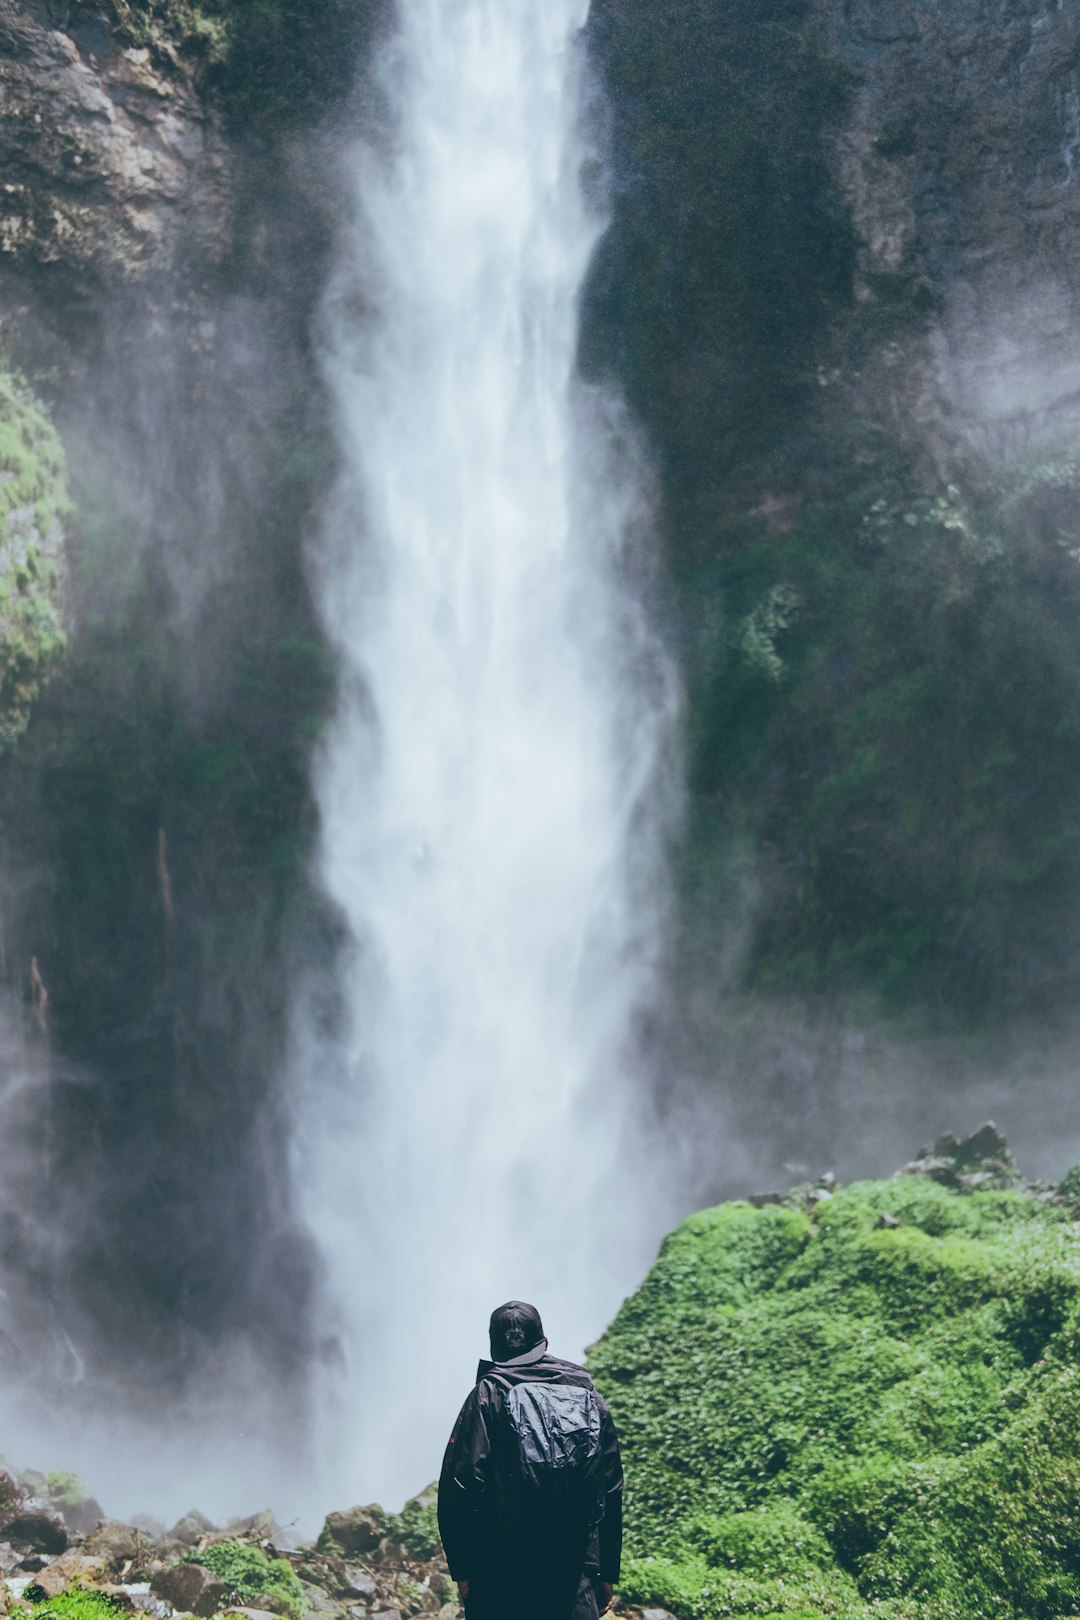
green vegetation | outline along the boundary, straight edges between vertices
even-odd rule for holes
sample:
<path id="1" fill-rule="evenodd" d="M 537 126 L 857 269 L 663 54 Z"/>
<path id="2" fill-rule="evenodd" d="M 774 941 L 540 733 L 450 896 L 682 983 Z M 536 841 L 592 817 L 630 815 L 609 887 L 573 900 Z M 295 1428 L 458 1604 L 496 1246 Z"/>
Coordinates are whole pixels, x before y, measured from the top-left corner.
<path id="1" fill-rule="evenodd" d="M 270 1601 L 275 1611 L 286 1614 L 293 1620 L 301 1620 L 306 1606 L 302 1584 L 288 1562 L 282 1559 L 270 1559 L 258 1547 L 228 1539 L 212 1543 L 186 1556 L 182 1562 L 196 1563 L 208 1569 L 230 1588 L 241 1603 L 248 1604 Z"/>
<path id="2" fill-rule="evenodd" d="M 69 1471 L 52 1471 L 46 1477 L 50 1502 L 61 1508 L 76 1506 L 90 1498 L 90 1490 L 86 1483 L 77 1475 Z"/>
<path id="3" fill-rule="evenodd" d="M 684 875 L 689 911 L 702 938 L 715 931 L 734 866 L 765 845 L 774 852 L 773 875 L 742 964 L 745 984 L 761 990 L 871 989 L 887 1013 L 918 1002 L 943 1021 L 974 1024 L 1059 997 L 1070 971 L 1080 879 L 1080 729 L 1075 720 L 1074 624 L 1080 601 L 1075 479 L 1059 465 L 1005 468 L 996 487 L 915 496 L 896 484 L 791 515 L 779 533 L 763 516 L 744 518 L 721 529 L 714 558 L 682 569 L 689 647 L 693 814 Z"/>
<path id="4" fill-rule="evenodd" d="M 118 1615 L 126 1612 L 123 1606 L 105 1594 L 88 1588 L 72 1587 L 55 1597 L 30 1606 L 15 1605 L 11 1612 L 16 1620 L 117 1620 Z"/>
<path id="5" fill-rule="evenodd" d="M 0 370 L 0 749 L 8 747 L 24 733 L 32 706 L 51 675 L 66 641 L 61 619 L 63 580 L 64 525 L 70 511 L 64 450 L 48 414 L 21 377 Z"/>
<path id="6" fill-rule="evenodd" d="M 626 1458 L 628 1553 L 623 1596 L 666 1607 L 685 1620 L 754 1615 L 780 1620 L 1049 1620 L 1080 1613 L 1080 1257 L 1070 1210 L 1017 1191 L 961 1194 L 912 1178 L 853 1186 L 806 1209 L 799 1198 L 760 1210 L 734 1203 L 691 1217 L 666 1240 L 654 1269 L 591 1355 L 590 1366 L 613 1406 Z"/>
<path id="7" fill-rule="evenodd" d="M 402 1547 L 409 1557 L 425 1560 L 437 1557 L 441 1546 L 438 1528 L 436 1486 L 405 1503 L 401 1513 L 387 1516 L 387 1534 L 393 1542 Z"/>

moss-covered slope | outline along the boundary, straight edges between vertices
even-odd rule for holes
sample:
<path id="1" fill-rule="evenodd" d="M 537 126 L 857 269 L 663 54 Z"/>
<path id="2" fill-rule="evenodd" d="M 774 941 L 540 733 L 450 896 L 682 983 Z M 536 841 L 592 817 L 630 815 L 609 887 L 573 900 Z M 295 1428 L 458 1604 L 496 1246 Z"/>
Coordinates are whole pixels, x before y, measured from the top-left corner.
<path id="1" fill-rule="evenodd" d="M 770 1616 L 782 1620 L 835 1616 L 897 1620 L 1044 1620 L 1080 1614 L 1080 1233 L 1072 1207 L 1017 1191 L 960 1192 L 915 1177 L 854 1186 L 822 1199 L 762 1207 L 733 1203 L 693 1216 L 667 1239 L 652 1272 L 592 1354 L 591 1367 L 613 1403 L 627 1465 L 628 1564 L 622 1596 L 667 1607 L 681 1617 Z"/>
<path id="2" fill-rule="evenodd" d="M 63 592 L 65 521 L 70 511 L 65 453 L 52 422 L 21 378 L 0 370 L 0 750 L 10 744 L 24 732 L 33 703 L 51 673 L 65 640 L 61 619 Z"/>

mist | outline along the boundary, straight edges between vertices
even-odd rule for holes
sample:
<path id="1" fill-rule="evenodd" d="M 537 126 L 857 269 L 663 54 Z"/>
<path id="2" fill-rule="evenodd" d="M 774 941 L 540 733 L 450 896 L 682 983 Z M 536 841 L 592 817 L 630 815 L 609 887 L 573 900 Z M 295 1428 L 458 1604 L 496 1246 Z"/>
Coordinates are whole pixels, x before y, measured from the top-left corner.
<path id="1" fill-rule="evenodd" d="M 1079 522 L 1069 96 L 1019 106 L 1016 161 L 1000 179 L 974 122 L 948 156 L 933 211 L 911 54 L 887 40 L 865 65 L 858 28 L 829 13 L 830 52 L 812 29 L 763 27 L 753 6 L 663 30 L 648 9 L 614 4 L 420 6 L 409 1 L 338 53 L 331 93 L 282 132 L 199 102 L 205 154 L 183 210 L 167 197 L 152 265 L 4 254 L 0 283 L 9 361 L 52 414 L 66 451 L 71 500 L 64 655 L 0 772 L 0 1136 L 0 1444 L 12 1465 L 79 1469 L 111 1514 L 274 1511 L 312 1531 L 326 1509 L 373 1497 L 393 1506 L 428 1483 L 500 1299 L 534 1296 L 558 1353 L 579 1355 L 642 1277 L 665 1230 L 692 1208 L 817 1177 L 887 1175 L 939 1133 L 997 1120 L 1026 1175 L 1056 1181 L 1079 1157 L 1080 859 L 1074 834 Z M 920 69 L 935 85 L 957 59 L 942 47 Z"/>

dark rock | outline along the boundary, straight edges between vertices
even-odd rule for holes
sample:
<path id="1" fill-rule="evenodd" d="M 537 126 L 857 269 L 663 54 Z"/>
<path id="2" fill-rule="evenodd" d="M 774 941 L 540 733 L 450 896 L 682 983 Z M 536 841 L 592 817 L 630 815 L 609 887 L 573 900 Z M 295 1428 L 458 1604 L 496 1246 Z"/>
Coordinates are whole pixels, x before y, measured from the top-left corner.
<path id="1" fill-rule="evenodd" d="M 902 1167 L 897 1174 L 901 1176 L 922 1176 L 935 1181 L 954 1190 L 959 1190 L 959 1179 L 953 1164 L 947 1160 L 930 1155 L 921 1157 Z"/>
<path id="2" fill-rule="evenodd" d="M 7 1471 L 0 1471 L 0 1511 L 9 1510 L 17 1504 L 18 1498 L 18 1489 L 14 1479 Z"/>
<path id="3" fill-rule="evenodd" d="M 115 1572 L 125 1564 L 137 1561 L 143 1555 L 143 1543 L 140 1534 L 134 1527 L 124 1523 L 113 1521 L 102 1525 L 87 1536 L 81 1547 L 82 1554 L 100 1558 Z"/>
<path id="4" fill-rule="evenodd" d="M 57 1504 L 65 1523 L 70 1531 L 76 1535 L 85 1535 L 90 1533 L 106 1521 L 107 1517 L 99 1502 L 94 1497 L 87 1497 L 70 1504 Z"/>
<path id="5" fill-rule="evenodd" d="M 749 1202 L 753 1207 L 758 1209 L 773 1205 L 780 1205 L 783 1201 L 783 1195 L 777 1192 L 766 1192 L 750 1195 Z"/>
<path id="6" fill-rule="evenodd" d="M 984 1166 L 998 1171 L 1012 1164 L 1012 1156 L 1005 1137 L 992 1122 L 988 1122 L 973 1133 L 956 1143 L 953 1154 L 957 1168 L 962 1171 L 978 1170 Z"/>
<path id="7" fill-rule="evenodd" d="M 385 1516 L 378 1506 L 372 1505 L 329 1514 L 326 1519 L 323 1533 L 347 1554 L 362 1555 L 376 1551 L 385 1533 Z"/>
<path id="8" fill-rule="evenodd" d="M 27 1505 L 9 1514 L 0 1515 L 0 1538 L 24 1553 L 39 1552 L 59 1555 L 67 1549 L 69 1541 L 68 1531 L 62 1519 L 44 1507 L 36 1508 Z"/>
<path id="9" fill-rule="evenodd" d="M 209 1570 L 197 1563 L 175 1565 L 156 1575 L 151 1583 L 151 1590 L 155 1596 L 170 1603 L 175 1609 L 207 1619 L 225 1607 L 231 1595 L 230 1588 Z"/>
<path id="10" fill-rule="evenodd" d="M 217 1533 L 218 1527 L 199 1511 L 193 1509 L 177 1522 L 168 1533 L 168 1538 L 189 1548 L 194 1546 L 205 1537 Z"/>

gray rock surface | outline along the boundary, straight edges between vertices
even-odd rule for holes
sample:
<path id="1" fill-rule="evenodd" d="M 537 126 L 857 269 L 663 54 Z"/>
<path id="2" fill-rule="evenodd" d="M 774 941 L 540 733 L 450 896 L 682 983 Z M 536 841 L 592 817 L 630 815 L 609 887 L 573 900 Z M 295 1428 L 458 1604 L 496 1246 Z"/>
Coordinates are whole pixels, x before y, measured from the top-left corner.
<path id="1" fill-rule="evenodd" d="M 0 190 L 0 256 L 36 264 L 111 265 L 132 276 L 170 261 L 180 244 L 216 236 L 224 229 L 230 182 L 217 118 L 204 105 L 181 59 L 165 47 L 154 54 L 125 44 L 106 5 L 0 0 L 0 150 L 4 177 Z"/>
<path id="2" fill-rule="evenodd" d="M 153 1595 L 171 1604 L 174 1609 L 201 1617 L 206 1620 L 225 1607 L 229 1600 L 229 1587 L 201 1565 L 190 1563 L 176 1565 L 155 1575 L 151 1585 Z"/>
<path id="3" fill-rule="evenodd" d="M 836 140 L 835 165 L 859 241 L 856 284 L 857 320 L 869 331 L 859 394 L 871 414 L 890 416 L 899 430 L 914 415 L 925 430 L 945 414 L 960 423 L 976 452 L 1025 449 L 1031 438 L 1068 438 L 1080 408 L 1080 10 L 1042 0 L 815 0 L 812 19 L 851 74 L 849 109 Z M 897 334 L 897 316 L 907 313 L 908 332 Z"/>

